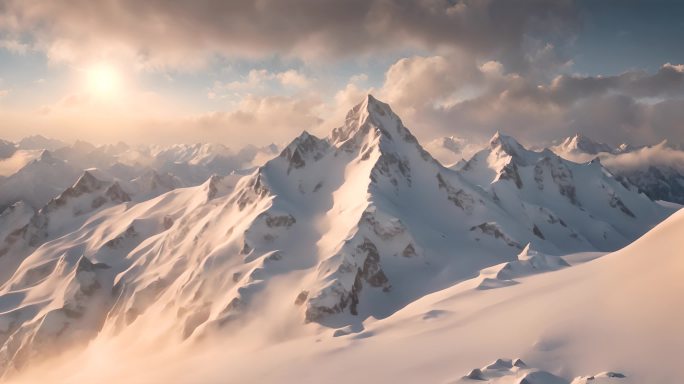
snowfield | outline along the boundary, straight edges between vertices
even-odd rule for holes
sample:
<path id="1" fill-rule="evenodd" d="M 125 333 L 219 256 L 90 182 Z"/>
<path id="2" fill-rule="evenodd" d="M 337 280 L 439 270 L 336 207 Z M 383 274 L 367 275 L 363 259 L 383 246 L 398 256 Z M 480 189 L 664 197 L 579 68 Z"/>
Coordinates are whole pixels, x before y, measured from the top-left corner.
<path id="1" fill-rule="evenodd" d="M 274 157 L 250 171 L 207 176 L 202 184 L 193 179 L 233 158 L 227 149 L 198 145 L 165 148 L 155 152 L 160 164 L 175 164 L 168 172 L 158 167 L 135 177 L 116 177 L 111 168 L 85 170 L 74 183 L 34 212 L 27 203 L 12 204 L 0 216 L 0 369 L 5 380 L 13 382 L 314 382 L 545 383 L 676 383 L 682 380 L 675 360 L 684 353 L 682 287 L 684 216 L 674 206 L 655 202 L 626 181 L 614 176 L 599 160 L 576 164 L 548 150 L 530 151 L 510 137 L 498 133 L 473 157 L 446 168 L 424 149 L 389 106 L 369 96 L 349 112 L 343 125 L 322 139 L 304 132 Z M 51 163 L 70 168 L 70 162 L 45 153 L 27 165 L 40 169 Z M 92 152 L 83 142 L 67 151 L 72 160 Z M 267 149 L 253 149 L 244 161 L 261 158 Z M 130 149 L 112 149 L 119 162 Z"/>
<path id="2" fill-rule="evenodd" d="M 336 332 L 326 327 L 293 325 L 280 328 L 263 321 L 239 335 L 227 335 L 195 345 L 177 345 L 163 348 L 138 332 L 125 332 L 114 338 L 98 338 L 84 350 L 67 356 L 56 365 L 39 366 L 12 381 L 18 383 L 43 380 L 67 382 L 237 382 L 246 383 L 395 382 L 474 383 L 480 382 L 503 383 L 680 383 L 683 378 L 679 360 L 684 350 L 682 292 L 684 284 L 680 277 L 684 264 L 684 211 L 675 214 L 630 246 L 585 264 L 524 278 L 516 285 L 487 290 L 470 289 L 466 282 L 420 298 L 386 319 L 368 319 L 362 327 L 344 332 Z"/>

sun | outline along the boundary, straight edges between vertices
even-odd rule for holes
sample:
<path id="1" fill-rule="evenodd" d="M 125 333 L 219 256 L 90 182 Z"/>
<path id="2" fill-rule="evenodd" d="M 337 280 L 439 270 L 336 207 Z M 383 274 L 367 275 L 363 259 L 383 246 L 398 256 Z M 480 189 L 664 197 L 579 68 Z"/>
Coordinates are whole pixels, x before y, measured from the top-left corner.
<path id="1" fill-rule="evenodd" d="M 99 96 L 111 96 L 119 91 L 122 80 L 119 71 L 113 66 L 105 64 L 100 64 L 93 66 L 87 70 L 87 84 L 90 91 Z"/>

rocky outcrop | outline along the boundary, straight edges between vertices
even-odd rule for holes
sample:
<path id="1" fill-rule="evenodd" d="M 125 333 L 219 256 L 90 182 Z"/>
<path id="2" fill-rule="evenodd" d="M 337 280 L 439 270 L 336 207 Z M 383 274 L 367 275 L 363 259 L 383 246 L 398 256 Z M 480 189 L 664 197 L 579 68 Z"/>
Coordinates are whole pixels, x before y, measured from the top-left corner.
<path id="1" fill-rule="evenodd" d="M 534 368 L 529 366 L 520 359 L 497 359 L 496 361 L 482 368 L 475 368 L 454 383 L 496 382 L 500 382 L 526 384 L 595 384 L 612 383 L 619 384 L 626 375 L 615 372 L 606 372 L 590 376 L 582 376 L 569 380 L 546 371 Z"/>
<path id="2" fill-rule="evenodd" d="M 544 190 L 544 175 L 547 171 L 550 175 L 552 180 L 557 187 L 560 194 L 565 197 L 574 205 L 578 205 L 576 194 L 576 189 L 572 172 L 557 156 L 553 155 L 554 156 L 544 156 L 535 166 L 534 170 L 535 180 L 539 190 Z"/>
<path id="3" fill-rule="evenodd" d="M 304 131 L 300 136 L 295 139 L 281 152 L 280 157 L 286 159 L 288 163 L 288 174 L 291 170 L 303 168 L 307 163 L 307 161 L 318 161 L 324 156 L 329 147 L 328 142 L 320 139 Z"/>
<path id="4" fill-rule="evenodd" d="M 480 233 L 503 241 L 507 245 L 515 248 L 522 249 L 523 247 L 520 243 L 516 241 L 506 234 L 497 223 L 493 222 L 486 222 L 470 228 L 470 231 Z"/>
<path id="5" fill-rule="evenodd" d="M 475 199 L 470 195 L 462 189 L 458 189 L 454 187 L 443 177 L 441 173 L 437 173 L 438 187 L 446 192 L 448 200 L 461 209 L 467 213 L 472 213 L 474 208 L 475 203 Z"/>
<path id="6" fill-rule="evenodd" d="M 339 255 L 344 259 L 333 275 L 333 279 L 329 285 L 321 290 L 317 295 L 308 300 L 305 316 L 305 322 L 320 321 L 324 316 L 342 312 L 348 308 L 351 315 L 358 315 L 357 307 L 364 284 L 385 290 L 389 290 L 391 286 L 387 277 L 381 267 L 380 260 L 380 255 L 376 246 L 369 239 L 364 238 L 362 242 L 351 249 L 351 253 Z"/>

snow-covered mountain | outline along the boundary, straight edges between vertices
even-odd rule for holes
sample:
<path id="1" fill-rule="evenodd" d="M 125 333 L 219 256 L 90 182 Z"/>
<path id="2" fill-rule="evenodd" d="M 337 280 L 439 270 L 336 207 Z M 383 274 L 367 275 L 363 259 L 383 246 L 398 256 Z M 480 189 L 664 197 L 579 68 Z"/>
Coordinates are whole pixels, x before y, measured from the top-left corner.
<path id="1" fill-rule="evenodd" d="M 97 168 L 110 179 L 116 179 L 126 188 L 154 175 L 167 178 L 166 183 L 171 188 L 201 184 L 213 175 L 225 176 L 233 172 L 244 173 L 252 170 L 278 153 L 278 147 L 274 145 L 263 147 L 249 146 L 235 152 L 220 144 L 187 144 L 167 146 L 144 146 L 132 147 L 122 143 L 97 147 L 87 142 L 77 141 L 71 145 L 39 136 L 33 136 L 22 140 L 16 144 L 9 142 L 0 142 L 0 212 L 8 206 L 21 200 L 37 210 L 75 182 L 81 173 L 88 169 Z M 165 192 L 169 189 L 160 189 L 158 193 Z M 136 187 L 128 193 L 134 194 Z"/>
<path id="2" fill-rule="evenodd" d="M 600 153 L 617 153 L 622 151 L 607 144 L 595 141 L 588 137 L 578 133 L 571 137 L 566 138 L 558 145 L 551 147 L 550 149 L 561 156 L 567 158 L 571 158 L 576 155 L 597 155 Z M 628 147 L 624 146 L 619 148 L 627 149 Z"/>
<path id="3" fill-rule="evenodd" d="M 46 150 L 53 151 L 63 147 L 67 145 L 64 142 L 56 139 L 49 138 L 39 135 L 34 135 L 21 139 L 17 144 L 17 148 L 24 150 Z"/>
<path id="4" fill-rule="evenodd" d="M 684 204 L 684 151 L 670 146 L 665 141 L 653 146 L 629 146 L 624 144 L 616 148 L 593 141 L 585 136 L 577 135 L 563 141 L 563 144 L 550 148 L 557 154 L 567 159 L 580 162 L 590 161 L 594 157 L 600 158 L 605 167 L 626 185 L 632 184 L 652 199 Z"/>
<path id="5" fill-rule="evenodd" d="M 169 190 L 159 195 L 127 192 L 125 185 L 102 171 L 86 171 L 75 184 L 35 213 L 23 227 L 11 230 L 3 241 L 5 272 L 0 289 L 0 361 L 5 372 L 12 372 L 38 359 L 95 337 L 114 337 L 140 331 L 149 340 L 172 344 L 193 343 L 220 335 L 248 334 L 242 331 L 257 326 L 261 335 L 282 335 L 282 341 L 307 330 L 336 328 L 338 336 L 363 328 L 366 319 L 393 317 L 400 309 L 425 296 L 483 274 L 505 285 L 526 275 L 566 267 L 560 255 L 578 251 L 613 250 L 626 245 L 667 217 L 672 211 L 625 187 L 597 162 L 577 164 L 563 160 L 550 151 L 530 152 L 509 137 L 497 134 L 487 147 L 457 169 L 445 168 L 424 149 L 388 105 L 369 96 L 349 112 L 343 125 L 322 140 L 304 131 L 276 156 L 247 175 L 210 176 L 202 185 L 178 189 L 174 175 L 152 174 L 134 184 L 141 191 L 153 191 L 157 185 Z M 211 163 L 217 159 L 198 148 L 188 148 L 184 164 Z M 499 270 L 486 270 L 505 263 Z"/>
<path id="6" fill-rule="evenodd" d="M 684 212 L 680 211 L 626 248 L 580 265 L 547 268 L 542 255 L 529 249 L 522 252 L 515 267 L 498 266 L 499 271 L 516 271 L 516 283 L 501 285 L 495 289 L 476 289 L 479 276 L 417 299 L 388 317 L 368 320 L 359 326 L 336 329 L 288 322 L 284 317 L 270 317 L 243 331 L 215 335 L 195 344 L 181 344 L 169 339 L 164 331 L 157 333 L 155 326 L 165 325 L 170 321 L 161 316 L 139 327 L 136 320 L 115 336 L 104 331 L 85 350 L 74 352 L 34 370 L 24 370 L 16 382 L 206 382 L 314 383 L 323 382 L 404 382 L 532 384 L 609 384 L 678 383 L 683 381 L 679 358 L 684 350 L 684 335 L 680 332 L 684 314 L 680 304 L 682 255 L 679 251 L 684 245 Z M 277 292 L 273 298 L 283 314 L 293 309 L 293 302 L 282 302 Z M 155 333 L 168 342 L 162 345 L 154 338 Z M 535 267 L 540 271 L 556 270 L 530 276 Z"/>
<path id="7" fill-rule="evenodd" d="M 15 144 L 11 142 L 3 140 L 0 140 L 0 159 L 6 159 L 10 157 L 15 153 L 17 149 Z"/>
<path id="8" fill-rule="evenodd" d="M 645 195 L 641 195 L 627 188 L 614 177 L 598 160 L 580 164 L 565 160 L 549 150 L 538 152 L 527 150 L 511 137 L 497 133 L 491 140 L 488 148 L 484 149 L 465 162 L 454 167 L 470 182 L 483 188 L 523 226 L 530 228 L 538 240 L 547 240 L 559 249 L 544 248 L 546 252 L 562 253 L 595 249 L 610 250 L 624 246 L 643 233 L 643 222 L 657 223 L 662 217 L 662 212 Z"/>
<path id="9" fill-rule="evenodd" d="M 42 206 L 72 184 L 83 171 L 62 160 L 57 158 L 49 150 L 43 150 L 38 157 L 34 159 L 14 173 L 0 181 L 0 211 L 9 205 L 22 201 L 35 208 Z"/>

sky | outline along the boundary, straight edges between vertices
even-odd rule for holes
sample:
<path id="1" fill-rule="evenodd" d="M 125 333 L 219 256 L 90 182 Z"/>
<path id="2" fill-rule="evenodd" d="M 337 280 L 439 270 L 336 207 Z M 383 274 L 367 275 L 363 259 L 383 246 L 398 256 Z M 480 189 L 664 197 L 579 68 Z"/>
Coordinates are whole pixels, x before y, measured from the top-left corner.
<path id="1" fill-rule="evenodd" d="M 451 135 L 483 141 L 499 130 L 530 144 L 544 144 L 578 133 L 612 144 L 684 143 L 684 1 L 562 0 L 200 0 L 191 2 L 176 0 L 56 0 L 52 1 L 0 0 L 0 138 L 14 140 L 34 133 L 70 141 L 80 139 L 98 143 L 118 142 L 167 144 L 172 143 L 219 142 L 234 147 L 253 144 L 285 143 L 305 129 L 322 137 L 344 121 L 345 112 L 369 93 L 389 104 L 421 141 Z"/>

